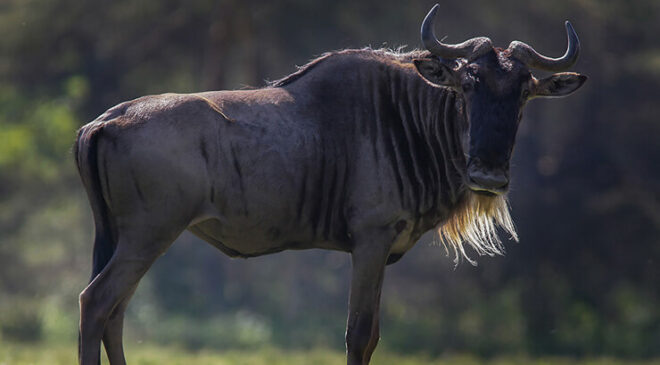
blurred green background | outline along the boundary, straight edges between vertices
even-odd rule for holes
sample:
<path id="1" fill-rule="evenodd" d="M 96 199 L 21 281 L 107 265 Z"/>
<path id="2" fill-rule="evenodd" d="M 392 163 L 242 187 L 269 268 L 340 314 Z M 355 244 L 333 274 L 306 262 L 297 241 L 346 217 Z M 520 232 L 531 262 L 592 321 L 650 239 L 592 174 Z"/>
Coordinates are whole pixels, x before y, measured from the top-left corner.
<path id="1" fill-rule="evenodd" d="M 397 264 L 388 268 L 383 294 L 381 344 L 377 352 L 433 358 L 461 353 L 478 360 L 505 356 L 634 359 L 660 358 L 660 2 L 656 0 L 496 1 L 442 1 L 436 32 L 450 43 L 485 34 L 502 48 L 515 38 L 529 43 L 542 53 L 557 57 L 566 49 L 563 21 L 570 18 L 582 41 L 582 55 L 574 69 L 591 77 L 582 89 L 566 100 L 534 100 L 526 108 L 512 164 L 511 206 L 522 242 L 508 244 L 506 257 L 481 257 L 477 268 L 464 262 L 455 268 L 451 258 L 427 236 Z M 2 0 L 0 4 L 0 350 L 63 347 L 75 354 L 79 292 L 85 287 L 91 269 L 92 225 L 90 211 L 70 153 L 76 129 L 117 103 L 147 94 L 256 87 L 285 75 L 323 51 L 361 47 L 419 48 L 419 25 L 434 1 L 322 1 Z M 148 272 L 128 310 L 125 339 L 131 349 L 145 343 L 190 351 L 276 349 L 277 354 L 326 348 L 342 352 L 350 266 L 349 255 L 322 251 L 287 252 L 248 260 L 232 260 L 187 233 Z"/>

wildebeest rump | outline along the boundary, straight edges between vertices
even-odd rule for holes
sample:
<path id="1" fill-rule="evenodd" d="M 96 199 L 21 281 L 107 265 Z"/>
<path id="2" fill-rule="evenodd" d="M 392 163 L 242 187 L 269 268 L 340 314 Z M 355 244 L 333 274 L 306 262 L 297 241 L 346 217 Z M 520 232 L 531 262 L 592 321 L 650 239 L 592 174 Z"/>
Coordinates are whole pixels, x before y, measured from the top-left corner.
<path id="1" fill-rule="evenodd" d="M 498 224 L 515 235 L 504 196 L 509 182 L 509 161 L 524 103 L 535 96 L 564 96 L 581 86 L 586 77 L 573 73 L 559 73 L 539 81 L 530 74 L 529 67 L 558 71 L 570 67 L 576 60 L 580 43 L 568 24 L 569 46 L 565 56 L 553 60 L 540 55 L 523 42 L 513 42 L 507 50 L 494 48 L 488 38 L 479 37 L 457 45 L 442 44 L 432 33 L 435 6 L 422 24 L 422 39 L 427 50 L 404 53 L 366 49 L 327 53 L 296 72 L 262 89 L 149 96 L 119 104 L 80 129 L 75 149 L 76 161 L 93 210 L 95 225 L 94 259 L 91 284 L 80 294 L 80 362 L 85 365 L 99 363 L 102 340 L 111 364 L 123 364 L 122 331 L 124 310 L 141 277 L 183 230 L 189 230 L 231 257 L 250 257 L 291 249 L 319 248 L 351 252 L 353 268 L 346 339 L 348 364 L 367 364 L 379 338 L 378 311 L 385 264 L 396 262 L 425 232 L 437 228 L 446 245 L 465 257 L 463 242 L 480 254 L 498 254 L 502 247 L 494 229 Z"/>

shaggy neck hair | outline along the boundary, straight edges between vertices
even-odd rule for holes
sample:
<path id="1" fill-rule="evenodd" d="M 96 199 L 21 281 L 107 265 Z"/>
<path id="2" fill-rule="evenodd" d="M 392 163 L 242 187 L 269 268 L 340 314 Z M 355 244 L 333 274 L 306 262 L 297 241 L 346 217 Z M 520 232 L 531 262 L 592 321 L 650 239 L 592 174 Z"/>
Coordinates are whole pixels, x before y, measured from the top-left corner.
<path id="1" fill-rule="evenodd" d="M 455 187 L 458 194 L 458 200 L 449 216 L 437 229 L 439 241 L 445 248 L 448 255 L 450 250 L 454 252 L 454 261 L 457 265 L 463 257 L 474 266 L 477 262 L 469 256 L 465 248 L 466 244 L 480 255 L 494 256 L 504 254 L 504 248 L 497 232 L 498 226 L 508 233 L 513 240 L 518 240 L 514 225 L 509 212 L 509 207 L 505 196 L 487 196 L 475 193 L 470 190 L 464 185 Z M 416 50 L 401 53 L 401 49 L 375 49 L 365 48 L 358 50 L 345 50 L 326 53 L 302 66 L 295 72 L 283 78 L 269 83 L 268 87 L 285 87 L 303 77 L 318 66 L 336 56 L 362 55 L 375 58 L 394 67 L 411 64 L 414 58 L 430 57 L 430 52 L 421 50 Z M 456 146 L 463 146 L 460 142 L 462 136 L 458 134 L 461 128 L 457 125 L 452 128 L 455 132 L 453 138 Z M 464 176 L 466 167 L 464 161 L 455 166 L 459 170 L 459 175 Z M 451 120 L 442 120 L 442 123 L 459 123 L 463 118 L 458 117 Z M 452 91 L 443 87 L 445 94 Z"/>

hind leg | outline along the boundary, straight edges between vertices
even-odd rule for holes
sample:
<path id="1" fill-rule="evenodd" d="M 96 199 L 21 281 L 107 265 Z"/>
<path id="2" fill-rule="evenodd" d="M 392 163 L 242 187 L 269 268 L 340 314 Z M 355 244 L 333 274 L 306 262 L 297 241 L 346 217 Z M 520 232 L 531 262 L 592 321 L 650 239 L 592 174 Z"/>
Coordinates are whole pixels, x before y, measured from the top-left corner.
<path id="1" fill-rule="evenodd" d="M 123 330 L 124 314 L 130 300 L 137 287 L 137 284 L 131 291 L 115 308 L 110 315 L 106 323 L 102 339 L 109 362 L 113 365 L 125 365 L 126 361 L 124 356 L 122 334 L 123 336 Z"/>
<path id="2" fill-rule="evenodd" d="M 170 225 L 169 234 L 145 234 L 137 230 L 120 230 L 119 240 L 116 251 L 107 265 L 80 295 L 80 364 L 85 365 L 98 365 L 100 360 L 100 349 L 101 341 L 105 333 L 108 338 L 107 345 L 111 364 L 120 364 L 124 362 L 121 344 L 121 324 L 124 310 L 130 296 L 137 286 L 139 281 L 156 259 L 166 250 L 186 226 L 181 224 L 179 229 L 173 230 Z M 106 324 L 111 325 L 106 332 Z"/>

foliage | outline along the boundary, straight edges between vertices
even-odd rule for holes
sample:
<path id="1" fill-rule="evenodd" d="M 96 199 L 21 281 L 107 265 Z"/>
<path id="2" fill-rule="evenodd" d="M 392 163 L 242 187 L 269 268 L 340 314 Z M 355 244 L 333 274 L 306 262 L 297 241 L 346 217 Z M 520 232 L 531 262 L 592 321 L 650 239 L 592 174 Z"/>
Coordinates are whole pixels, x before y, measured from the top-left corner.
<path id="1" fill-rule="evenodd" d="M 581 37 L 583 50 L 576 69 L 591 78 L 575 96 L 561 101 L 534 101 L 527 105 L 514 156 L 511 205 L 522 243 L 509 245 L 505 258 L 480 258 L 477 269 L 463 263 L 456 269 L 440 247 L 429 247 L 429 236 L 388 271 L 383 292 L 382 344 L 393 353 L 426 353 L 430 358 L 378 354 L 380 363 L 418 363 L 445 354 L 469 352 L 480 357 L 450 358 L 460 364 L 509 363 L 498 356 L 525 354 L 639 358 L 660 357 L 660 241 L 660 128 L 657 101 L 660 84 L 659 1 L 649 0 L 524 2 L 474 0 L 443 3 L 439 32 L 451 41 L 486 33 L 501 47 L 514 38 L 526 41 L 553 56 L 565 43 L 561 22 L 569 17 Z M 70 153 L 76 129 L 118 102 L 145 94 L 261 86 L 265 79 L 276 79 L 323 51 L 347 47 L 417 45 L 419 23 L 432 2 L 361 1 L 310 2 L 127 0 L 100 3 L 71 0 L 7 0 L 0 4 L 0 170 L 0 338 L 0 362 L 71 362 L 76 331 L 78 293 L 87 283 L 91 259 L 91 217 Z M 128 311 L 127 338 L 168 344 L 167 348 L 134 346 L 138 362 L 216 361 L 220 355 L 206 352 L 205 348 L 240 349 L 221 355 L 225 358 L 305 359 L 308 347 L 342 348 L 350 264 L 347 255 L 329 252 L 291 252 L 243 261 L 231 261 L 187 234 L 146 275 Z M 42 340 L 67 342 L 67 349 L 46 346 L 31 357 L 28 350 Z M 320 350 L 319 361 L 340 362 L 341 353 Z M 251 353 L 269 344 L 294 351 L 267 350 Z M 172 345 L 200 351 L 180 354 Z M 590 363 L 553 358 L 552 363 Z M 523 357 L 518 363 L 536 363 Z"/>

